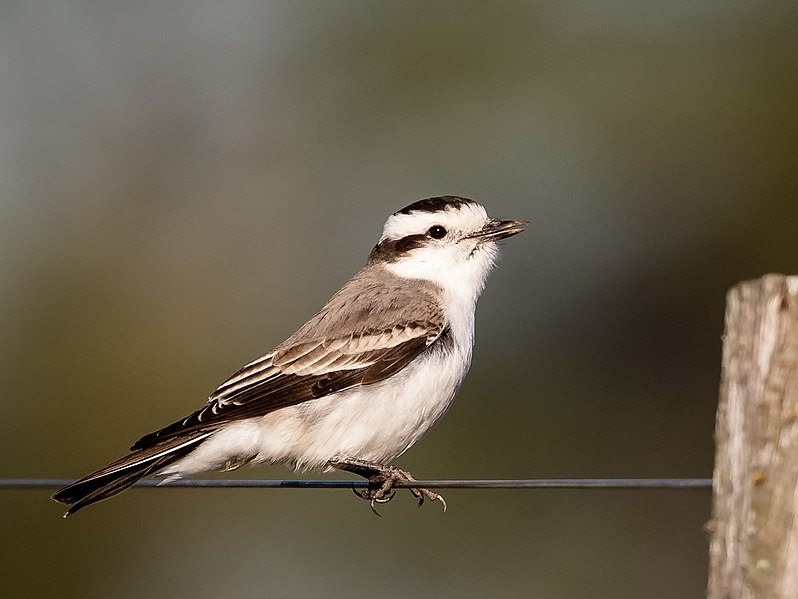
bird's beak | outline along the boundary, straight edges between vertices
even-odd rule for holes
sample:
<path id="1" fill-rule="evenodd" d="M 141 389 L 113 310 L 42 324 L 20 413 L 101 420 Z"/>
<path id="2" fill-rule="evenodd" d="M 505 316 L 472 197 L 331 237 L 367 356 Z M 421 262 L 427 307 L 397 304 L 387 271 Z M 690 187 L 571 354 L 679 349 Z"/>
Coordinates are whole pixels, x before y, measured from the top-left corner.
<path id="1" fill-rule="evenodd" d="M 485 224 L 481 230 L 468 236 L 470 238 L 478 239 L 480 241 L 495 241 L 513 236 L 523 232 L 530 221 L 522 220 L 505 220 L 491 219 Z"/>

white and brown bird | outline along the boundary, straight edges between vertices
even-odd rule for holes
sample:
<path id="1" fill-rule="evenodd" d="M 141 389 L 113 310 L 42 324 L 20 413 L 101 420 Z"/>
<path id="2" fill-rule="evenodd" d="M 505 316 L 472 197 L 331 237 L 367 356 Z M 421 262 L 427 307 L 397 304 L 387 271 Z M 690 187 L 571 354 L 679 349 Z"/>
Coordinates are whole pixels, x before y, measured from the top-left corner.
<path id="1" fill-rule="evenodd" d="M 396 481 L 413 481 L 412 475 L 390 464 L 418 440 L 446 413 L 472 361 L 475 305 L 498 254 L 497 241 L 523 232 L 526 221 L 491 219 L 481 205 L 464 197 L 444 196 L 417 201 L 390 216 L 366 264 L 308 322 L 270 352 L 247 364 L 216 389 L 205 406 L 185 418 L 137 440 L 129 454 L 56 492 L 52 498 L 70 506 L 65 517 L 90 504 L 112 497 L 148 474 L 173 479 L 208 471 L 229 470 L 249 462 L 287 465 L 295 469 L 340 469 L 365 477 L 371 484 L 359 494 L 373 504 L 389 501 Z M 440 495 L 425 488 L 410 489 L 418 499 L 444 500 Z"/>

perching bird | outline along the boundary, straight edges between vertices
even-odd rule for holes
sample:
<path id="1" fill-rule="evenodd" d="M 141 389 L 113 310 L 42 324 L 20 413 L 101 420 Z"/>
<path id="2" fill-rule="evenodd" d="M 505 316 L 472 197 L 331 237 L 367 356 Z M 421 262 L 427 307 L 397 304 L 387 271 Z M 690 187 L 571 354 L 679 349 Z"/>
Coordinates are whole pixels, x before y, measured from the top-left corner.
<path id="1" fill-rule="evenodd" d="M 475 305 L 498 254 L 497 241 L 521 233 L 528 221 L 490 219 L 482 205 L 463 197 L 445 196 L 417 201 L 390 216 L 366 264 L 312 318 L 275 349 L 246 365 L 215 390 L 204 407 L 172 424 L 139 439 L 127 455 L 56 492 L 52 498 L 70 506 L 65 517 L 90 504 L 120 493 L 148 474 L 173 479 L 208 471 L 231 470 L 249 462 L 287 465 L 295 469 L 340 469 L 368 478 L 369 488 L 358 493 L 373 505 L 391 500 L 393 483 L 414 480 L 410 474 L 390 464 L 416 442 L 446 413 L 472 361 Z M 424 488 L 410 488 L 421 504 L 425 498 L 445 503 L 439 494 Z"/>

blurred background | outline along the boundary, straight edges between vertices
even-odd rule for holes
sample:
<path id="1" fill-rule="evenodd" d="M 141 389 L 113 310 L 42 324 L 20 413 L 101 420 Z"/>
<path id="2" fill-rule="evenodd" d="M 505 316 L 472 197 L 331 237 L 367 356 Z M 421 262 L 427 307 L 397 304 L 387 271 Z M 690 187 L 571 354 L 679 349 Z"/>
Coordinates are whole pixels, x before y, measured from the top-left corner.
<path id="1" fill-rule="evenodd" d="M 211 390 L 242 364 L 270 349 L 302 323 L 363 263 L 388 214 L 419 198 L 452 193 L 478 199 L 497 217 L 531 219 L 529 233 L 509 241 L 479 306 L 473 368 L 451 411 L 435 430 L 397 462 L 421 478 L 708 477 L 711 472 L 725 292 L 734 282 L 772 272 L 798 273 L 798 36 L 798 4 L 790 0 L 683 0 L 655 3 L 538 0 L 524 3 L 225 2 L 0 3 L 0 447 L 2 477 L 78 477 L 121 455 L 134 439 L 198 408 Z M 404 491 L 376 517 L 347 490 L 133 490 L 64 521 L 45 491 L 0 491 L 0 592 L 7 597 L 300 597 L 407 594 L 417 597 L 702 597 L 705 587 L 709 491 L 447 491 L 448 513 L 432 503 L 419 510 Z M 294 476 L 282 467 L 260 467 L 232 475 L 279 479 Z"/>

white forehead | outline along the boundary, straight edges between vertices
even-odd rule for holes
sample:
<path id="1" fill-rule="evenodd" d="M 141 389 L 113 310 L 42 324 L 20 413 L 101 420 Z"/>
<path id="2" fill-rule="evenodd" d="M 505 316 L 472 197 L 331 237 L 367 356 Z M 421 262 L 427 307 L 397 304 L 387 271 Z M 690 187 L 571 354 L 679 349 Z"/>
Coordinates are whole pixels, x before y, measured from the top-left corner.
<path id="1" fill-rule="evenodd" d="M 398 239 L 410 235 L 425 233 L 431 226 L 440 225 L 446 228 L 461 231 L 474 231 L 480 229 L 488 218 L 485 208 L 477 203 L 463 203 L 458 207 L 448 206 L 444 209 L 433 212 L 423 211 L 413 211 L 407 214 L 401 213 L 392 214 L 385 223 L 380 241 L 387 239 Z"/>

